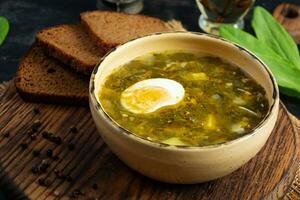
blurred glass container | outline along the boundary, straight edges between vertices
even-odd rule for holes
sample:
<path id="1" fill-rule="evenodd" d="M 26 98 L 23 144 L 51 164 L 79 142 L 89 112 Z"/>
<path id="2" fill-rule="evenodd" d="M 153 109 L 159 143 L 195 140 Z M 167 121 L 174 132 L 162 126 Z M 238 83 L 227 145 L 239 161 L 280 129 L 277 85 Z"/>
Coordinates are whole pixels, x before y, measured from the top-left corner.
<path id="1" fill-rule="evenodd" d="M 131 14 L 135 14 L 141 12 L 143 8 L 143 0 L 97 0 L 97 7 L 98 9 L 102 9 L 106 8 L 120 12 L 123 12 Z"/>
<path id="2" fill-rule="evenodd" d="M 255 1 L 256 0 L 196 0 L 198 6 L 201 12 L 199 19 L 199 25 L 201 29 L 208 33 L 218 35 L 219 31 L 219 27 L 222 25 L 231 25 L 236 28 L 244 28 L 244 17 Z"/>

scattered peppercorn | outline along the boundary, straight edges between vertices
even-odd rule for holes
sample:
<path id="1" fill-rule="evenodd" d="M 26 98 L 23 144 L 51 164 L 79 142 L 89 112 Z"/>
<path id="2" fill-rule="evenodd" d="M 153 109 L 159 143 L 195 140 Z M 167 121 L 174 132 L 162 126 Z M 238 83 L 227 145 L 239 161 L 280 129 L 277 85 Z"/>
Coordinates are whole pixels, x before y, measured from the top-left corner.
<path id="1" fill-rule="evenodd" d="M 24 142 L 20 144 L 20 147 L 24 150 L 28 148 L 28 143 Z"/>
<path id="2" fill-rule="evenodd" d="M 37 120 L 34 121 L 31 127 L 33 131 L 35 131 L 36 133 L 37 129 L 41 126 L 41 121 L 37 119 Z"/>
<path id="3" fill-rule="evenodd" d="M 33 174 L 37 174 L 40 173 L 40 170 L 38 165 L 34 165 L 31 170 Z"/>
<path id="4" fill-rule="evenodd" d="M 26 132 L 28 136 L 32 136 L 30 135 L 34 134 L 34 132 L 32 128 L 31 128 L 26 131 Z"/>
<path id="5" fill-rule="evenodd" d="M 52 140 L 55 144 L 60 145 L 62 142 L 61 138 L 59 136 L 55 136 Z"/>
<path id="6" fill-rule="evenodd" d="M 31 170 L 33 174 L 39 174 L 46 173 L 48 168 L 49 168 L 50 164 L 47 160 L 41 160 L 43 161 L 39 164 L 34 165 Z"/>
<path id="7" fill-rule="evenodd" d="M 93 189 L 96 190 L 98 189 L 98 186 L 95 182 L 92 186 Z"/>
<path id="8" fill-rule="evenodd" d="M 42 133 L 42 137 L 46 139 L 48 139 L 49 135 L 49 132 L 43 131 Z"/>
<path id="9" fill-rule="evenodd" d="M 68 149 L 71 151 L 75 149 L 75 144 L 71 142 L 68 144 Z"/>
<path id="10" fill-rule="evenodd" d="M 67 174 L 66 179 L 68 182 L 72 182 L 73 180 L 73 179 L 69 174 L 68 176 Z"/>
<path id="11" fill-rule="evenodd" d="M 40 151 L 38 150 L 33 150 L 32 154 L 33 154 L 34 157 L 38 157 L 40 155 Z"/>
<path id="12" fill-rule="evenodd" d="M 70 132 L 73 133 L 78 133 L 78 129 L 74 126 L 73 126 L 71 127 L 70 128 Z"/>
<path id="13" fill-rule="evenodd" d="M 85 196 L 85 193 L 79 189 L 75 189 L 70 195 L 71 198 L 76 198 L 80 196 Z"/>
<path id="14" fill-rule="evenodd" d="M 43 165 L 50 166 L 50 163 L 45 159 L 43 159 L 41 163 Z"/>
<path id="15" fill-rule="evenodd" d="M 54 134 L 50 132 L 45 131 L 43 132 L 42 133 L 42 137 L 58 145 L 60 145 L 62 142 L 61 138 L 59 136 L 55 136 Z"/>
<path id="16" fill-rule="evenodd" d="M 30 134 L 30 139 L 33 140 L 35 140 L 37 136 L 36 134 L 32 134 L 31 136 Z"/>
<path id="17" fill-rule="evenodd" d="M 36 115 L 40 113 L 40 112 L 39 108 L 35 107 L 34 107 L 32 111 L 34 115 Z"/>
<path id="18" fill-rule="evenodd" d="M 10 135 L 9 131 L 8 133 L 7 131 L 3 136 L 3 137 L 8 138 Z"/>
<path id="19" fill-rule="evenodd" d="M 48 167 L 49 169 L 50 163 L 46 160 L 42 160 L 41 164 L 39 166 L 41 172 L 43 173 L 47 172 Z"/>
<path id="20" fill-rule="evenodd" d="M 47 156 L 51 158 L 53 155 L 53 151 L 50 149 L 48 149 L 46 153 Z"/>
<path id="21" fill-rule="evenodd" d="M 48 180 L 45 178 L 39 178 L 38 181 L 39 185 L 42 186 L 46 187 L 50 186 L 50 184 L 49 180 Z"/>
<path id="22" fill-rule="evenodd" d="M 57 177 L 58 178 L 64 180 L 66 179 L 66 176 L 60 171 L 56 169 L 55 168 L 54 172 Z"/>
<path id="23" fill-rule="evenodd" d="M 47 171 L 47 167 L 44 165 L 40 166 L 39 170 L 40 168 L 40 173 L 46 173 Z"/>

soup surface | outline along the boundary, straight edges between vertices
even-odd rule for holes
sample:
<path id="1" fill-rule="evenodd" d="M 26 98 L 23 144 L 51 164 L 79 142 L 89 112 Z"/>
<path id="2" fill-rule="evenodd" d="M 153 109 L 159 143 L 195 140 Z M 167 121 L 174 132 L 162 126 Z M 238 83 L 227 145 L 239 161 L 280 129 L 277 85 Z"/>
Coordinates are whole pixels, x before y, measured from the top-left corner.
<path id="1" fill-rule="evenodd" d="M 219 58 L 206 55 L 176 51 L 150 53 L 137 58 L 118 68 L 108 76 L 99 93 L 99 98 L 103 109 L 116 123 L 133 133 L 146 139 L 172 145 L 203 146 L 223 143 L 241 137 L 259 124 L 265 116 L 269 108 L 264 89 L 250 77 L 239 68 Z"/>

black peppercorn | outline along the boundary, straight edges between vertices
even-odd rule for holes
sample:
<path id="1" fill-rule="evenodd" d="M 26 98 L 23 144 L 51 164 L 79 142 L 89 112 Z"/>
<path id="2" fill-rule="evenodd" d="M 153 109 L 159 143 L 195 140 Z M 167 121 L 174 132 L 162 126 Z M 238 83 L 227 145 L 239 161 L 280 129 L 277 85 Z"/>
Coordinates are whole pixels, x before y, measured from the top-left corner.
<path id="1" fill-rule="evenodd" d="M 42 133 L 42 137 L 46 139 L 48 138 L 48 132 L 44 131 Z"/>
<path id="2" fill-rule="evenodd" d="M 3 137 L 8 138 L 10 135 L 9 131 L 8 133 L 7 131 L 3 136 Z"/>
<path id="3" fill-rule="evenodd" d="M 48 167 L 49 169 L 50 163 L 46 160 L 42 160 L 41 164 L 39 165 L 40 171 L 44 173 L 47 172 Z"/>
<path id="4" fill-rule="evenodd" d="M 57 177 L 58 178 L 64 180 L 66 179 L 66 177 L 62 172 L 57 169 L 55 169 L 54 172 Z"/>
<path id="5" fill-rule="evenodd" d="M 72 182 L 73 180 L 73 179 L 69 174 L 68 176 L 67 174 L 66 179 L 68 182 Z"/>
<path id="6" fill-rule="evenodd" d="M 50 184 L 49 180 L 48 180 L 44 178 L 39 178 L 38 181 L 39 185 L 42 186 L 46 187 L 50 186 Z"/>
<path id="7" fill-rule="evenodd" d="M 25 142 L 24 142 L 20 144 L 20 147 L 24 150 L 28 148 L 28 144 Z"/>
<path id="8" fill-rule="evenodd" d="M 34 165 L 31 170 L 33 174 L 37 174 L 40 173 L 40 170 L 38 165 Z"/>
<path id="9" fill-rule="evenodd" d="M 71 151 L 75 149 L 75 144 L 71 142 L 68 144 L 68 149 Z"/>
<path id="10" fill-rule="evenodd" d="M 58 145 L 60 145 L 62 143 L 62 139 L 58 136 L 55 136 L 53 133 L 44 131 L 42 134 L 42 137 Z"/>
<path id="11" fill-rule="evenodd" d="M 34 107 L 32 111 L 34 115 L 36 115 L 40 113 L 40 112 L 39 108 L 35 107 Z"/>
<path id="12" fill-rule="evenodd" d="M 51 158 L 53 155 L 53 151 L 50 149 L 48 149 L 46 153 L 47 156 Z"/>
<path id="13" fill-rule="evenodd" d="M 35 140 L 37 136 L 36 134 L 32 134 L 31 136 L 30 134 L 30 139 L 33 140 Z"/>
<path id="14" fill-rule="evenodd" d="M 45 160 L 42 160 L 41 165 L 43 165 L 47 167 L 51 166 L 50 165 L 50 164 L 47 160 L 43 159 Z"/>
<path id="15" fill-rule="evenodd" d="M 71 196 L 69 197 L 74 199 L 79 197 L 80 196 L 85 196 L 85 193 L 79 189 L 75 189 L 69 196 Z"/>
<path id="16" fill-rule="evenodd" d="M 62 142 L 61 138 L 58 136 L 56 136 L 52 138 L 52 140 L 55 144 L 60 145 Z"/>
<path id="17" fill-rule="evenodd" d="M 70 132 L 73 133 L 78 133 L 78 129 L 74 126 L 73 126 L 71 127 L 70 128 Z"/>
<path id="18" fill-rule="evenodd" d="M 34 121 L 31 127 L 34 132 L 36 132 L 41 125 L 40 119 L 39 121 L 38 119 Z"/>

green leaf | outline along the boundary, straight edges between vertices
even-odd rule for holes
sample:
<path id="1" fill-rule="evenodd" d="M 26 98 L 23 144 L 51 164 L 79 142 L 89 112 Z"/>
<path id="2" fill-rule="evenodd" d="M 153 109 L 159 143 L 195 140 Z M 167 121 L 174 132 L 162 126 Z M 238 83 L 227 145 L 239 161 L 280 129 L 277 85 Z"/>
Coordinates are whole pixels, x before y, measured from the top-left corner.
<path id="1" fill-rule="evenodd" d="M 0 46 L 1 46 L 5 39 L 8 33 L 9 29 L 9 23 L 7 19 L 5 17 L 1 16 L 0 17 Z"/>
<path id="2" fill-rule="evenodd" d="M 247 49 L 248 49 L 254 53 L 259 53 L 265 55 L 267 55 L 276 59 L 282 59 L 280 55 L 279 55 L 274 51 L 270 48 L 261 42 L 256 38 L 250 34 L 246 32 L 239 29 L 234 28 L 231 26 L 222 26 L 220 29 L 220 36 L 231 41 L 236 43 L 239 44 Z M 290 61 L 285 60 L 288 62 Z"/>
<path id="3" fill-rule="evenodd" d="M 262 60 L 270 69 L 276 78 L 279 85 L 280 86 L 287 89 L 282 91 L 284 93 L 291 96 L 291 90 L 296 92 L 298 97 L 300 98 L 300 83 L 300 70 L 295 69 L 290 61 L 285 59 L 280 56 L 270 48 L 253 36 L 241 30 L 228 26 L 224 26 L 220 28 L 220 36 L 235 43 L 236 43 L 252 52 Z M 290 92 L 284 92 L 288 90 Z"/>
<path id="4" fill-rule="evenodd" d="M 268 11 L 261 7 L 256 7 L 254 11 L 252 22 L 252 26 L 255 32 L 258 39 L 274 50 L 277 54 L 293 63 L 293 66 L 290 66 L 300 70 L 300 58 L 298 49 L 296 44 L 289 34 L 287 32 L 273 17 Z"/>
<path id="5" fill-rule="evenodd" d="M 297 91 L 282 87 L 280 87 L 280 91 L 284 94 L 288 96 L 294 97 L 298 97 L 299 99 L 300 95 L 300 92 L 297 92 Z"/>

